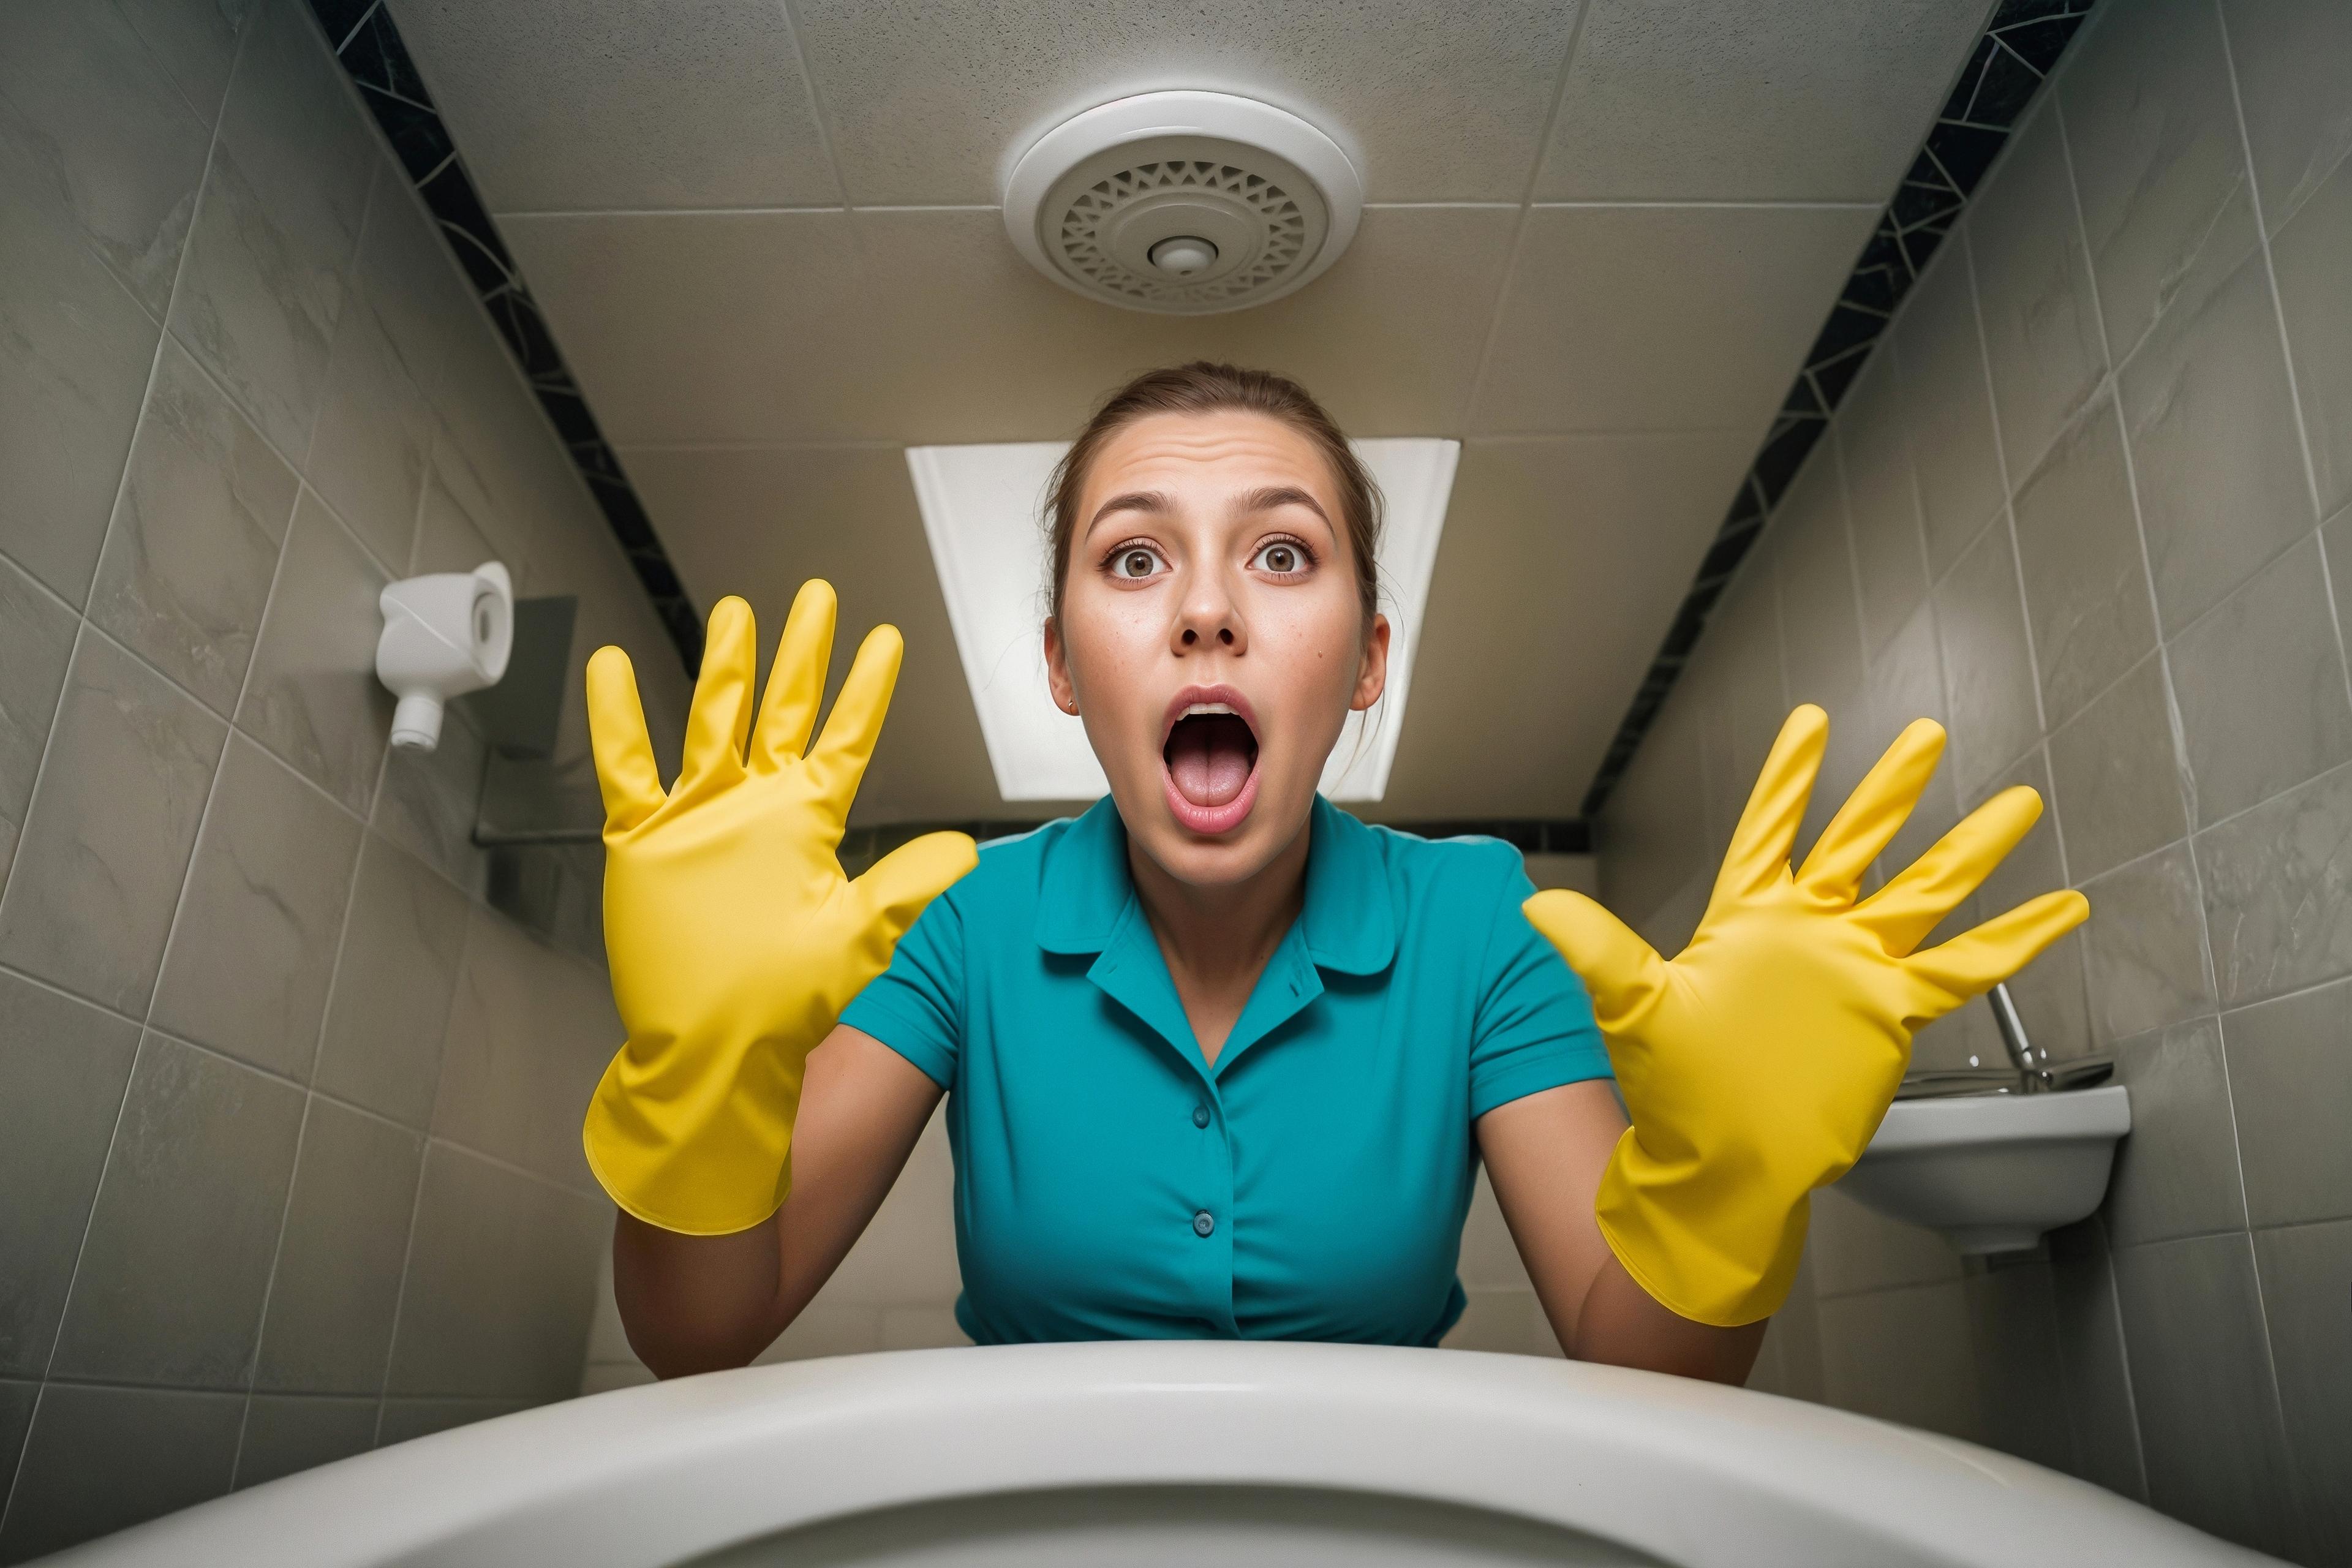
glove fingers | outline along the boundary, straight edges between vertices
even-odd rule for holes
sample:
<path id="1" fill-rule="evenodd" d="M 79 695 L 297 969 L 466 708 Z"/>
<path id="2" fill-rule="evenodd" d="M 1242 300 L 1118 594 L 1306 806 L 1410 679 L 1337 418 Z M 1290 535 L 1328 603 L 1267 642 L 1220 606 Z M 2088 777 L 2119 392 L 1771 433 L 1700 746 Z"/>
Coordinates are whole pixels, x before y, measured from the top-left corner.
<path id="1" fill-rule="evenodd" d="M 977 851 L 972 838 L 961 833 L 941 832 L 924 835 L 900 847 L 874 865 L 851 885 L 873 919 L 886 930 L 893 943 L 908 930 L 928 904 L 977 865 Z"/>
<path id="2" fill-rule="evenodd" d="M 874 627 L 862 643 L 822 733 L 806 760 L 821 797 L 833 806 L 837 822 L 845 820 L 879 736 L 903 654 L 903 642 L 896 627 L 886 625 Z"/>
<path id="3" fill-rule="evenodd" d="M 586 701 L 592 752 L 606 816 L 605 834 L 624 833 L 651 815 L 665 800 L 630 658 L 621 647 L 606 644 L 591 656 L 586 670 Z"/>
<path id="4" fill-rule="evenodd" d="M 2018 972 L 2058 939 L 2089 918 L 2089 902 L 2080 892 L 2070 889 L 2047 893 L 1905 961 L 1906 973 L 1948 994 L 1951 1005 L 1987 990 Z"/>
<path id="5" fill-rule="evenodd" d="M 1794 837 L 1802 819 L 1825 745 L 1828 721 L 1823 710 L 1808 702 L 1792 710 L 1775 742 L 1736 828 L 1714 889 L 1716 900 L 1743 897 L 1761 890 L 1774 883 L 1788 860 Z"/>
<path id="6" fill-rule="evenodd" d="M 1829 823 L 1796 876 L 1799 883 L 1815 896 L 1842 904 L 1853 900 L 1865 870 L 1899 830 L 1918 801 L 1945 747 L 1945 731 L 1931 720 L 1921 719 L 1909 725 L 1865 775 Z"/>
<path id="7" fill-rule="evenodd" d="M 2040 796 L 2031 787 L 2020 785 L 2005 790 L 1974 811 L 1912 864 L 1856 909 L 1855 918 L 1875 933 L 1889 953 L 1906 954 L 1960 901 L 1969 896 L 2033 825 L 2042 811 Z"/>
<path id="8" fill-rule="evenodd" d="M 821 705 L 836 619 L 837 601 L 831 585 L 820 578 L 804 582 L 793 605 L 772 663 L 749 761 L 752 770 L 771 772 L 799 757 L 806 748 Z"/>
<path id="9" fill-rule="evenodd" d="M 1597 1021 L 1604 1031 L 1616 1032 L 1648 1005 L 1664 984 L 1664 963 L 1643 938 L 1592 900 L 1563 889 L 1539 892 L 1523 903 L 1523 913 L 1585 983 L 1592 999 Z"/>
<path id="10" fill-rule="evenodd" d="M 756 630 L 751 609 L 742 598 L 730 595 L 719 600 L 709 616 L 706 644 L 687 723 L 682 766 L 675 791 L 680 795 L 723 784 L 740 776 L 751 709 L 751 693 L 756 672 Z"/>

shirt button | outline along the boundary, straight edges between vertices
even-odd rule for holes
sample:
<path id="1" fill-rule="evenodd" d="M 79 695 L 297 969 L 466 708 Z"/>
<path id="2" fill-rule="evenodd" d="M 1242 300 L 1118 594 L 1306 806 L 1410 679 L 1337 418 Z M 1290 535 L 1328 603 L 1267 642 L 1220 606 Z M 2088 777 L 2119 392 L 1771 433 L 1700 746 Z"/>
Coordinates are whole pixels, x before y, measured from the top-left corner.
<path id="1" fill-rule="evenodd" d="M 1215 1223 L 1213 1215 L 1203 1209 L 1196 1213 L 1192 1218 L 1192 1228 L 1197 1236 L 1205 1238 L 1213 1233 Z"/>
<path id="2" fill-rule="evenodd" d="M 1211 1118 L 1210 1112 L 1205 1105 L 1196 1105 L 1192 1113 L 1192 1124 L 1197 1128 L 1204 1129 L 1209 1125 Z"/>

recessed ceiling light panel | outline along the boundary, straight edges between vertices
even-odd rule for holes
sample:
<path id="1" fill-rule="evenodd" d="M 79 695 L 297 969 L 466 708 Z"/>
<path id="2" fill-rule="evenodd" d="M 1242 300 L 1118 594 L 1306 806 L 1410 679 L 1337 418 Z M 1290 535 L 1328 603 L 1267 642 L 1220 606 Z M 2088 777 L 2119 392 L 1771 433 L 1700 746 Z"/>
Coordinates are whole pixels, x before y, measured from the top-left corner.
<path id="1" fill-rule="evenodd" d="M 1079 719 L 1064 714 L 1051 700 L 1043 663 L 1042 626 L 1048 608 L 1048 550 L 1041 518 L 1051 472 L 1067 447 L 1063 442 L 909 447 L 908 462 L 960 654 L 1001 796 L 1007 802 L 1078 802 L 1097 799 L 1108 787 Z M 1392 626 L 1385 693 L 1369 714 L 1351 714 L 1319 781 L 1322 792 L 1338 801 L 1379 801 L 1383 795 L 1404 717 L 1419 631 L 1459 452 L 1459 442 L 1432 438 L 1366 439 L 1352 443 L 1389 503 L 1379 558 L 1381 610 Z"/>
<path id="2" fill-rule="evenodd" d="M 1144 94 L 1097 106 L 1049 131 L 1016 160 L 1005 182 L 1002 208 L 1013 243 L 1041 271 L 1078 293 L 1125 308 L 1171 314 L 1207 314 L 1244 309 L 1294 292 L 1329 266 L 1351 240 L 1362 203 L 1362 183 L 1353 163 L 1332 138 L 1294 113 L 1224 92 L 1183 90 Z"/>

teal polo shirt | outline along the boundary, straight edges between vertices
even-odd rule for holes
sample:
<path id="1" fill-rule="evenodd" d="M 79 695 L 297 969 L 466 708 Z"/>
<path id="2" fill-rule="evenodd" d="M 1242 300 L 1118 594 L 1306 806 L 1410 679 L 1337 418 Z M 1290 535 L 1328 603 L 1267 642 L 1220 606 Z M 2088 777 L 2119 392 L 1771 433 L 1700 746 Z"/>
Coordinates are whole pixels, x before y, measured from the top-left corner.
<path id="1" fill-rule="evenodd" d="M 1496 1105 L 1611 1070 L 1583 985 L 1520 913 L 1531 889 L 1517 850 L 1491 838 L 1433 841 L 1361 823 L 1318 797 L 1313 808 L 1303 910 L 1270 960 L 1213 1067 L 1204 1061 L 1129 877 L 1124 827 L 1108 798 L 1078 817 L 982 847 L 977 868 L 929 906 L 841 1021 L 888 1046 L 947 1089 L 961 1292 L 956 1320 L 978 1343 L 1142 1338 L 1252 1338 L 1434 1345 L 1465 1305 L 1454 1268 L 1476 1168 L 1472 1122 Z"/>

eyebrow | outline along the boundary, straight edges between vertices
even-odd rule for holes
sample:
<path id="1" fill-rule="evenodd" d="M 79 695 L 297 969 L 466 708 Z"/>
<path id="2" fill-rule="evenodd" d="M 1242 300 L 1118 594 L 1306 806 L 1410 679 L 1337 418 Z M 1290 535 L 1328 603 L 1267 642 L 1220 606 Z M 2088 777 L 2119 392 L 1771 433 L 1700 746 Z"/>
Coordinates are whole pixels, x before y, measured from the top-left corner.
<path id="1" fill-rule="evenodd" d="M 1240 510 L 1245 512 L 1267 511 L 1287 505 L 1304 506 L 1330 526 L 1329 516 L 1312 495 L 1300 488 L 1286 487 L 1259 487 L 1240 498 Z M 1111 497 L 1099 507 L 1087 522 L 1086 532 L 1088 536 L 1103 519 L 1118 511 L 1132 511 L 1163 515 L 1176 510 L 1169 495 L 1157 491 L 1130 491 Z"/>
<path id="2" fill-rule="evenodd" d="M 1242 510 L 1248 511 L 1265 511 L 1287 505 L 1302 505 L 1316 513 L 1328 527 L 1331 520 L 1312 495 L 1301 489 L 1294 487 L 1269 487 L 1253 490 L 1243 498 Z"/>
<path id="3" fill-rule="evenodd" d="M 1154 514 L 1165 514 L 1175 510 L 1171 498 L 1162 491 L 1131 491 L 1117 495 L 1106 500 L 1088 520 L 1084 536 L 1090 535 L 1094 528 L 1106 517 L 1117 511 L 1138 511 Z"/>

